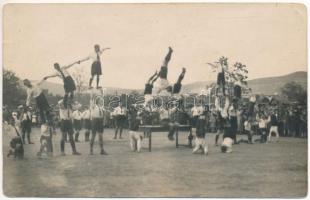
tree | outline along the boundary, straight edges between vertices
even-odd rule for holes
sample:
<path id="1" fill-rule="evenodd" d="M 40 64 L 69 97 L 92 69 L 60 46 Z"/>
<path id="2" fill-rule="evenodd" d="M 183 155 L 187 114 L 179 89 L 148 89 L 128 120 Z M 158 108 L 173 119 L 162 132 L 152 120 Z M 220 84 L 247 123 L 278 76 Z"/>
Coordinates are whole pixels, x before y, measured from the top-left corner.
<path id="1" fill-rule="evenodd" d="M 244 65 L 240 62 L 236 62 L 233 66 L 234 66 L 232 73 L 233 78 L 236 80 L 240 80 L 241 83 L 247 85 L 248 71 L 246 67 L 246 65 Z"/>
<path id="2" fill-rule="evenodd" d="M 4 69 L 3 72 L 3 105 L 7 105 L 10 107 L 15 107 L 21 104 L 25 104 L 26 98 L 26 92 L 24 88 L 22 88 L 20 84 L 21 80 L 16 75 L 13 71 L 8 70 Z"/>
<path id="3" fill-rule="evenodd" d="M 293 81 L 288 83 L 287 83 L 281 88 L 281 92 L 283 96 L 287 98 L 288 100 L 293 102 L 297 102 L 302 105 L 307 105 L 307 91 L 299 84 Z"/>
<path id="4" fill-rule="evenodd" d="M 80 94 L 86 90 L 87 88 L 87 81 L 85 77 L 85 73 L 83 69 L 83 68 L 81 69 L 76 69 L 72 74 L 73 77 L 75 81 L 76 86 L 76 90 L 78 94 Z"/>

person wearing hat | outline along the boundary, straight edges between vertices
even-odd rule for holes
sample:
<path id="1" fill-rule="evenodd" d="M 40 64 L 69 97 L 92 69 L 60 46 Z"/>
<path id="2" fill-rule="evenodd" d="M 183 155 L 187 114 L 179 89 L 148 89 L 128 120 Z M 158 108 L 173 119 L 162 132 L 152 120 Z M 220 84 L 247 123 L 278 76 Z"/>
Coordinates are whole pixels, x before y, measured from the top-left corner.
<path id="1" fill-rule="evenodd" d="M 102 75 L 102 70 L 101 59 L 100 57 L 102 53 L 106 50 L 110 49 L 111 48 L 106 48 L 100 49 L 100 47 L 97 43 L 95 46 L 94 44 L 94 52 L 90 55 L 84 59 L 83 59 L 78 62 L 83 62 L 90 59 L 91 61 L 92 59 L 91 72 L 91 77 L 89 81 L 89 88 L 92 88 L 92 82 L 95 76 L 97 77 L 97 90 L 99 87 L 100 75 Z"/>
<path id="2" fill-rule="evenodd" d="M 46 97 L 45 96 L 41 88 L 42 83 L 46 80 L 44 79 L 35 84 L 32 84 L 28 79 L 24 79 L 23 84 L 26 86 L 27 90 L 27 95 L 26 106 L 30 107 L 30 102 L 32 97 L 35 98 L 37 107 L 39 111 L 40 118 L 43 124 L 44 123 L 50 119 L 49 113 L 50 111 L 50 107 Z"/>
<path id="3" fill-rule="evenodd" d="M 60 124 L 60 128 L 62 133 L 60 145 L 61 147 L 61 155 L 65 156 L 65 141 L 66 133 L 69 137 L 69 139 L 71 146 L 73 155 L 81 155 L 78 151 L 77 153 L 75 142 L 73 138 L 74 130 L 73 131 L 72 118 L 72 111 L 70 107 L 71 106 L 65 107 L 64 105 L 64 101 L 63 99 L 58 102 L 59 110 Z"/>
<path id="4" fill-rule="evenodd" d="M 165 58 L 159 72 L 159 75 L 158 73 L 160 83 L 159 84 L 159 89 L 157 90 L 157 94 L 159 94 L 162 90 L 166 90 L 169 85 L 170 85 L 168 79 L 167 81 L 168 69 L 168 64 L 171 58 L 172 52 L 173 54 L 173 50 L 170 46 L 168 52 L 168 53 Z"/>
<path id="5" fill-rule="evenodd" d="M 74 81 L 70 74 L 68 73 L 67 69 L 68 69 L 74 65 L 80 63 L 80 61 L 76 61 L 78 62 L 75 62 L 66 66 L 60 67 L 61 66 L 57 63 L 54 63 L 54 68 L 56 71 L 56 73 L 45 77 L 43 78 L 46 80 L 49 78 L 58 77 L 62 79 L 65 92 L 64 99 L 64 104 L 66 108 L 68 104 L 68 97 L 72 102 L 73 98 L 75 89 L 76 91 L 76 86 Z"/>
<path id="6" fill-rule="evenodd" d="M 32 118 L 31 113 L 27 107 L 25 106 L 23 106 L 23 110 L 20 116 L 21 126 L 22 131 L 22 135 L 23 143 L 26 144 L 25 141 L 25 135 L 27 134 L 28 143 L 30 144 L 34 144 L 35 143 L 31 142 L 30 133 L 31 135 L 31 127 L 32 123 L 31 120 Z"/>

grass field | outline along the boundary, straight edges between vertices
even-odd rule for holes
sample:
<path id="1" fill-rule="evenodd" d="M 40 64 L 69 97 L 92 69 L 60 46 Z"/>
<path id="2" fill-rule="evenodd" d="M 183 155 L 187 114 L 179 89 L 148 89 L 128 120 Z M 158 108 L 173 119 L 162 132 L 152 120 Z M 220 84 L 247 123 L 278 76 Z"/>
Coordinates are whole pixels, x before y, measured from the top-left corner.
<path id="1" fill-rule="evenodd" d="M 104 137 L 105 150 L 110 154 L 106 156 L 99 155 L 99 147 L 97 143 L 94 150 L 95 155 L 89 156 L 89 143 L 83 142 L 77 144 L 77 150 L 83 154 L 79 156 L 72 156 L 70 144 L 66 144 L 66 156 L 60 156 L 60 138 L 59 131 L 53 139 L 54 154 L 52 158 L 37 159 L 36 154 L 39 148 L 39 129 L 33 129 L 32 136 L 35 145 L 25 145 L 25 160 L 19 160 L 5 157 L 8 150 L 8 139 L 4 133 L 3 159 L 4 195 L 11 197 L 284 197 L 304 197 L 307 193 L 307 139 L 281 138 L 279 143 L 261 144 L 242 144 L 233 146 L 233 152 L 229 154 L 220 153 L 220 148 L 214 146 L 214 134 L 207 134 L 209 146 L 209 155 L 192 154 L 190 149 L 186 147 L 175 148 L 175 143 L 167 140 L 166 133 L 153 133 L 152 153 L 147 151 L 147 139 L 143 140 L 143 148 L 141 153 L 130 152 L 127 130 L 124 134 L 124 140 L 113 140 L 113 131 L 109 129 L 105 130 Z M 186 134 L 180 133 L 180 143 L 186 143 Z M 79 137 L 84 141 L 84 134 Z"/>

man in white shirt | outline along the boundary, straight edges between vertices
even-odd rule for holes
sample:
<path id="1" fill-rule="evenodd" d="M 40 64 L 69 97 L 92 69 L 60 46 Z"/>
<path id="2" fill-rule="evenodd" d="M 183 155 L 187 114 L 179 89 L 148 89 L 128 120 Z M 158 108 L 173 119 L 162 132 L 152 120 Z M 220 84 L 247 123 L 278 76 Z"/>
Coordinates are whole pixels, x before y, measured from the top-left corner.
<path id="1" fill-rule="evenodd" d="M 86 108 L 82 114 L 82 119 L 84 124 L 85 134 L 85 141 L 88 142 L 89 140 L 90 133 L 91 129 L 90 111 L 88 107 L 86 107 Z"/>
<path id="2" fill-rule="evenodd" d="M 73 132 L 72 117 L 72 111 L 69 107 L 65 108 L 63 99 L 58 102 L 59 109 L 60 123 L 61 124 L 60 127 L 62 133 L 61 142 L 61 155 L 64 156 L 65 156 L 65 138 L 67 133 L 69 135 L 69 139 L 71 146 L 73 155 L 82 155 L 78 152 L 77 152 L 75 144 L 73 137 L 74 131 Z"/>
<path id="3" fill-rule="evenodd" d="M 195 104 L 191 110 L 191 124 L 192 128 L 195 128 L 196 126 L 197 120 L 198 118 L 203 112 L 204 111 L 202 106 L 200 105 Z"/>
<path id="4" fill-rule="evenodd" d="M 44 79 L 39 82 L 35 84 L 33 84 L 27 79 L 26 78 L 23 82 L 26 87 L 27 87 L 27 95 L 26 106 L 30 106 L 30 102 L 32 97 L 35 98 L 37 107 L 39 111 L 42 123 L 45 123 L 50 117 L 49 113 L 50 111 L 50 107 L 48 102 L 43 92 L 42 91 L 41 86 L 44 81 Z"/>
<path id="5" fill-rule="evenodd" d="M 60 67 L 61 66 L 57 63 L 54 63 L 54 68 L 56 71 L 56 73 L 48 76 L 44 77 L 44 80 L 46 80 L 49 78 L 58 77 L 62 79 L 63 81 L 65 93 L 64 100 L 64 104 L 66 108 L 67 106 L 68 98 L 72 101 L 74 94 L 74 92 L 76 89 L 75 83 L 73 79 L 66 69 L 68 69 L 74 65 L 80 63 L 80 61 L 76 62 L 75 62 L 66 66 Z"/>
<path id="6" fill-rule="evenodd" d="M 100 75 L 102 75 L 101 60 L 100 55 L 106 50 L 111 49 L 109 48 L 100 49 L 100 47 L 97 43 L 94 47 L 94 50 L 96 51 L 86 58 L 81 60 L 80 62 L 82 62 L 90 59 L 91 61 L 92 59 L 91 73 L 91 77 L 89 82 L 89 86 L 91 89 L 92 85 L 92 82 L 95 76 L 97 76 L 97 88 L 99 88 L 99 85 Z"/>
<path id="7" fill-rule="evenodd" d="M 115 134 L 114 139 L 117 139 L 118 129 L 119 131 L 119 139 L 122 139 L 122 132 L 125 124 L 126 118 L 126 112 L 127 112 L 125 107 L 123 106 L 121 102 L 120 101 L 118 108 L 117 106 L 114 110 L 115 124 Z"/>
<path id="8" fill-rule="evenodd" d="M 28 143 L 30 144 L 34 144 L 35 143 L 31 142 L 30 136 L 31 132 L 31 118 L 32 120 L 31 112 L 26 108 L 28 107 L 23 107 L 23 111 L 20 116 L 21 125 L 22 133 L 22 137 L 24 145 L 25 143 L 25 135 L 27 134 Z"/>
<path id="9" fill-rule="evenodd" d="M 103 135 L 104 127 L 103 123 L 104 111 L 103 107 L 99 103 L 99 99 L 93 99 L 91 94 L 90 107 L 90 115 L 92 127 L 92 134 L 90 144 L 90 155 L 93 155 L 93 147 L 96 135 L 98 132 L 100 150 L 100 154 L 103 155 L 107 155 L 103 147 Z"/>
<path id="10" fill-rule="evenodd" d="M 76 132 L 75 135 L 75 142 L 80 142 L 78 138 L 79 138 L 79 132 L 81 131 L 82 127 L 82 112 L 78 109 L 76 110 L 72 113 L 72 115 L 74 124 L 74 128 Z"/>

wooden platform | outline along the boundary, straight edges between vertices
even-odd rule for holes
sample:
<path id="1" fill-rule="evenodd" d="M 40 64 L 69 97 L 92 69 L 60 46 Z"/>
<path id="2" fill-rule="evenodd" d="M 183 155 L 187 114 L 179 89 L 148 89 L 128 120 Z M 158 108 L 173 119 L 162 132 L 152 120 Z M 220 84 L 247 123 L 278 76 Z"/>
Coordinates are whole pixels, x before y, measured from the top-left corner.
<path id="1" fill-rule="evenodd" d="M 152 133 L 155 132 L 166 132 L 170 131 L 166 127 L 159 125 L 143 125 L 139 126 L 139 131 L 141 131 L 145 133 L 148 133 L 149 143 L 149 152 L 151 152 L 152 144 Z M 179 125 L 175 125 L 175 133 L 176 137 L 175 140 L 176 144 L 176 148 L 178 148 L 180 146 L 187 146 L 192 147 L 192 138 L 188 138 L 189 144 L 184 145 L 180 144 L 179 143 L 178 138 L 179 140 L 179 131 L 186 131 L 190 133 L 191 136 L 192 132 L 192 127 L 189 125 L 181 125 L 177 124 Z"/>

